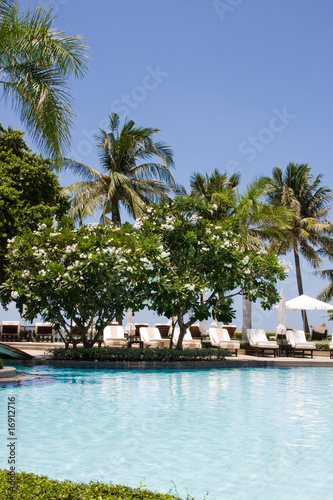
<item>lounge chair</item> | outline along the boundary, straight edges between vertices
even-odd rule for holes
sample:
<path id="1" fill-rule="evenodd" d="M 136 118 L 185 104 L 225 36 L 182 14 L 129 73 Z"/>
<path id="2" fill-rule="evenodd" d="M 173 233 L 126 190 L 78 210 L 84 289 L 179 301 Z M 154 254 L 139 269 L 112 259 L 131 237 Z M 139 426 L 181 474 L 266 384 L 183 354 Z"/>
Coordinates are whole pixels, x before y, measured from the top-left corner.
<path id="1" fill-rule="evenodd" d="M 187 329 L 187 330 L 184 337 L 182 343 L 182 348 L 201 349 L 202 347 L 201 340 L 197 338 L 193 338 L 190 329 Z M 176 327 L 174 331 L 173 342 L 174 345 L 176 345 L 178 341 L 180 333 L 180 331 L 179 327 Z"/>
<path id="2" fill-rule="evenodd" d="M 147 323 L 135 323 L 135 334 L 134 336 L 138 338 L 140 337 L 140 328 L 143 327 L 149 327 L 149 324 Z"/>
<path id="3" fill-rule="evenodd" d="M 155 324 L 154 327 L 159 329 L 162 339 L 169 339 L 171 329 L 171 325 L 167 323 L 163 323 L 165 324 Z"/>
<path id="4" fill-rule="evenodd" d="M 169 339 L 162 339 L 159 329 L 156 327 L 141 327 L 140 330 L 140 338 L 143 343 L 144 348 L 165 348 L 169 347 Z"/>
<path id="5" fill-rule="evenodd" d="M 307 351 L 311 356 L 313 359 L 313 351 L 316 350 L 316 344 L 313 342 L 308 342 L 306 339 L 305 334 L 303 330 L 296 330 L 291 331 L 287 331 L 286 337 L 291 349 L 291 353 L 294 357 L 296 353 L 301 353 L 304 358 Z"/>
<path id="6" fill-rule="evenodd" d="M 189 327 L 190 334 L 192 339 L 200 339 L 201 341 L 201 333 L 200 328 L 198 323 L 196 324 L 194 324 Z"/>
<path id="7" fill-rule="evenodd" d="M 257 356 L 262 355 L 263 357 L 265 353 L 269 353 L 274 355 L 274 357 L 279 356 L 279 344 L 275 341 L 268 341 L 265 331 L 262 329 L 248 329 L 247 333 L 249 344 L 246 348 L 246 354 L 253 354 L 253 353 Z"/>
<path id="8" fill-rule="evenodd" d="M 330 343 L 329 345 L 330 359 L 333 359 L 333 343 Z"/>
<path id="9" fill-rule="evenodd" d="M 36 322 L 35 327 L 35 338 L 37 342 L 54 342 L 53 325 L 49 323 Z"/>
<path id="10" fill-rule="evenodd" d="M 320 325 L 322 326 L 311 326 L 311 338 L 310 336 L 311 341 L 319 340 L 318 341 L 328 338 L 328 329 L 325 324 Z"/>
<path id="11" fill-rule="evenodd" d="M 21 340 L 20 335 L 20 322 L 18 321 L 3 321 L 1 324 L 1 331 L 0 340 L 6 342 L 16 342 Z"/>
<path id="12" fill-rule="evenodd" d="M 115 347 L 127 347 L 127 340 L 124 336 L 124 330 L 123 326 L 119 325 L 109 325 L 104 328 L 103 333 L 103 337 L 104 343 L 106 346 Z"/>
<path id="13" fill-rule="evenodd" d="M 233 337 L 231 336 L 236 332 L 237 326 L 235 325 L 221 325 L 221 328 L 226 329 L 228 331 L 229 337 Z"/>
<path id="14" fill-rule="evenodd" d="M 210 327 L 209 332 L 210 340 L 212 347 L 217 347 L 221 349 L 226 349 L 230 351 L 234 351 L 237 358 L 237 353 L 240 348 L 240 342 L 231 340 L 227 329 L 223 328 L 215 328 Z"/>

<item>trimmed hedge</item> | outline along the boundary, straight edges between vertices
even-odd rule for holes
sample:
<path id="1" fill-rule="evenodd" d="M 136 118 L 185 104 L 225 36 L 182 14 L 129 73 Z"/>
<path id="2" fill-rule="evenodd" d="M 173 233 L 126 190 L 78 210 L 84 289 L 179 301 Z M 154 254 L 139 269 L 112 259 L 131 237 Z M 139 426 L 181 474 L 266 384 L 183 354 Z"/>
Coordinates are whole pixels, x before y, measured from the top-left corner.
<path id="1" fill-rule="evenodd" d="M 315 341 L 315 342 L 317 350 L 326 351 L 330 350 L 329 349 L 329 345 L 331 342 L 330 340 L 326 339 L 327 340 Z"/>
<path id="2" fill-rule="evenodd" d="M 0 369 L 4 369 L 3 368 L 4 364 L 3 366 L 3 361 L 0 357 Z"/>
<path id="3" fill-rule="evenodd" d="M 144 489 L 145 486 L 135 489 L 125 486 L 100 483 L 101 482 L 79 483 L 75 483 L 67 480 L 63 481 L 52 480 L 47 477 L 24 472 L 15 474 L 14 478 L 15 482 L 12 485 L 9 470 L 0 470 L 0 499 L 5 500 L 90 500 L 182 500 L 177 496 L 175 496 L 170 493 L 166 494 L 157 493 Z M 194 498 L 187 495 L 186 500 L 194 500 Z"/>
<path id="4" fill-rule="evenodd" d="M 205 360 L 217 359 L 222 360 L 230 353 L 226 350 L 214 349 L 186 349 L 182 350 L 166 349 L 141 349 L 131 348 L 133 349 L 121 348 L 103 347 L 101 348 L 72 348 L 68 349 L 62 348 L 56 348 L 52 350 L 52 358 L 55 360 L 106 361 L 160 361 L 165 362 Z"/>

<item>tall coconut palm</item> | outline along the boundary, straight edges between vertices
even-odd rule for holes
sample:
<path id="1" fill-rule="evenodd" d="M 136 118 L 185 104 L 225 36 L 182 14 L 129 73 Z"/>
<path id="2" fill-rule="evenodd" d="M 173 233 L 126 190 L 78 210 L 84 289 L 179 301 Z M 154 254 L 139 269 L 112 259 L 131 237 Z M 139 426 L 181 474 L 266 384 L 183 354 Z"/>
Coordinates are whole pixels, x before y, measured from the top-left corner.
<path id="1" fill-rule="evenodd" d="M 248 185 L 244 194 L 240 194 L 236 188 L 240 182 L 240 174 L 236 173 L 228 179 L 226 174 L 221 174 L 217 171 L 214 171 L 212 176 L 197 174 L 191 177 L 192 196 L 201 197 L 213 204 L 217 206 L 215 213 L 218 218 L 230 217 L 234 218 L 236 223 L 241 226 L 241 234 L 244 245 L 250 249 L 261 248 L 270 251 L 269 242 L 276 238 L 281 238 L 281 229 L 288 225 L 289 215 L 288 211 L 283 208 L 273 208 L 270 204 L 264 203 L 264 198 L 267 188 L 267 180 L 263 177 L 256 179 Z M 252 328 L 252 303 L 243 296 L 243 318 L 242 333 L 243 339 L 247 338 L 246 333 L 248 328 Z"/>
<path id="2" fill-rule="evenodd" d="M 190 177 L 191 195 L 195 198 L 199 198 L 203 199 L 209 203 L 216 205 L 216 216 L 221 217 L 226 216 L 234 200 L 241 177 L 240 172 L 236 172 L 228 178 L 227 173 L 222 173 L 216 168 L 212 173 L 204 175 L 200 173 L 195 173 Z"/>
<path id="3" fill-rule="evenodd" d="M 272 176 L 269 182 L 269 190 L 267 194 L 267 200 L 276 207 L 284 206 L 291 210 L 293 215 L 290 228 L 285 230 L 285 237 L 282 241 L 275 240 L 275 250 L 282 255 L 291 250 L 294 255 L 297 284 L 299 295 L 303 294 L 303 286 L 301 274 L 300 254 L 316 269 L 321 262 L 320 249 L 329 242 L 333 227 L 328 218 L 331 207 L 330 203 L 333 197 L 333 192 L 326 186 L 321 185 L 322 178 L 321 174 L 314 178 L 307 164 L 299 164 L 289 163 L 284 173 L 280 168 L 273 169 Z M 305 332 L 309 332 L 309 327 L 306 312 L 302 311 L 303 328 Z"/>
<path id="4" fill-rule="evenodd" d="M 274 248 L 269 244 L 273 241 L 282 239 L 284 230 L 289 227 L 290 215 L 289 211 L 282 207 L 274 207 L 270 204 L 265 203 L 264 198 L 267 191 L 267 179 L 261 176 L 248 185 L 244 194 L 238 194 L 234 207 L 234 215 L 239 222 L 241 229 L 241 234 L 244 244 L 249 250 L 258 248 L 270 252 L 274 252 Z M 247 340 L 247 330 L 252 328 L 252 303 L 243 296 L 243 310 L 242 339 Z"/>
<path id="5" fill-rule="evenodd" d="M 69 85 L 69 77 L 81 78 L 87 69 L 85 61 L 87 47 L 82 36 L 71 36 L 52 27 L 54 19 L 50 11 L 45 11 L 41 7 L 26 13 L 20 11 L 16 0 L 0 0 L 0 82 L 3 88 L 3 94 L 6 99 L 11 101 L 14 110 L 18 112 L 21 120 L 36 143 L 54 158 L 59 158 L 70 142 L 70 132 L 75 114 L 73 110 L 73 102 Z"/>
<path id="6" fill-rule="evenodd" d="M 96 211 L 101 211 L 100 222 L 106 224 L 111 222 L 117 225 L 121 225 L 120 212 L 120 205 L 124 207 L 131 216 L 137 218 L 142 214 L 149 203 L 169 199 L 168 191 L 177 187 L 170 170 L 173 165 L 173 154 L 170 148 L 162 142 L 155 142 L 152 137 L 160 131 L 155 128 L 136 127 L 133 121 L 126 121 L 121 130 L 119 130 L 119 116 L 113 112 L 109 117 L 109 134 L 104 130 L 100 130 L 97 139 L 97 145 L 102 173 L 86 165 L 69 160 L 65 160 L 65 166 L 84 177 L 84 181 L 75 183 L 67 187 L 66 191 L 73 196 L 70 215 L 81 223 L 86 216 L 94 215 Z M 154 158 L 158 158 L 160 162 L 153 162 Z"/>

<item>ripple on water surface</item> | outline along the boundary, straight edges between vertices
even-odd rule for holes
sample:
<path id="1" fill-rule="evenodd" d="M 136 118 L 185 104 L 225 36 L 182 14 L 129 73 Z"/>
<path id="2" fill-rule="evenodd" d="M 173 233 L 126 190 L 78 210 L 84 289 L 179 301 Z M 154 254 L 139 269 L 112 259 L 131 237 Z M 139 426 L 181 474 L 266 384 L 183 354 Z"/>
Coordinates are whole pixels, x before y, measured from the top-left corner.
<path id="1" fill-rule="evenodd" d="M 173 488 L 175 482 L 179 496 L 185 499 L 187 491 L 199 500 L 209 491 L 208 499 L 317 499 L 331 498 L 330 485 L 333 469 L 330 451 L 333 446 L 333 438 L 330 421 L 333 410 L 332 368 L 298 368 L 290 369 L 264 368 L 213 370 L 135 370 L 59 369 L 43 367 L 23 368 L 32 375 L 35 381 L 44 379 L 44 383 L 8 387 L 0 389 L 0 397 L 15 396 L 17 409 L 18 469 L 48 475 L 53 478 L 83 481 L 98 480 L 137 487 L 140 481 L 150 489 L 166 492 Z M 5 429 L 6 413 L 1 409 L 0 423 Z"/>

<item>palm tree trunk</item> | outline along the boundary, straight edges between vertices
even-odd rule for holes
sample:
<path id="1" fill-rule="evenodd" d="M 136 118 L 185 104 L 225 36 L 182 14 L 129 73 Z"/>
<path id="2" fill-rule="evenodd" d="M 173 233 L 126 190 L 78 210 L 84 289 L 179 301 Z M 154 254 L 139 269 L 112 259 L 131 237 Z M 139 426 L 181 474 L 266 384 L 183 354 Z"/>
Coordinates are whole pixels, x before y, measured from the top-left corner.
<path id="1" fill-rule="evenodd" d="M 247 329 L 251 329 L 252 327 L 252 303 L 243 296 L 243 313 L 242 334 L 242 340 L 247 340 Z"/>
<path id="2" fill-rule="evenodd" d="M 112 218 L 112 222 L 114 225 L 119 227 L 120 225 L 119 209 L 119 205 L 118 201 L 114 200 L 112 200 L 112 212 L 111 210 Z"/>
<path id="3" fill-rule="evenodd" d="M 301 274 L 300 265 L 300 261 L 298 252 L 298 248 L 294 249 L 294 256 L 295 262 L 296 276 L 299 295 L 303 295 L 303 290 Z M 303 324 L 303 329 L 305 333 L 309 333 L 309 326 L 306 312 L 307 311 L 303 310 L 301 312 Z"/>

